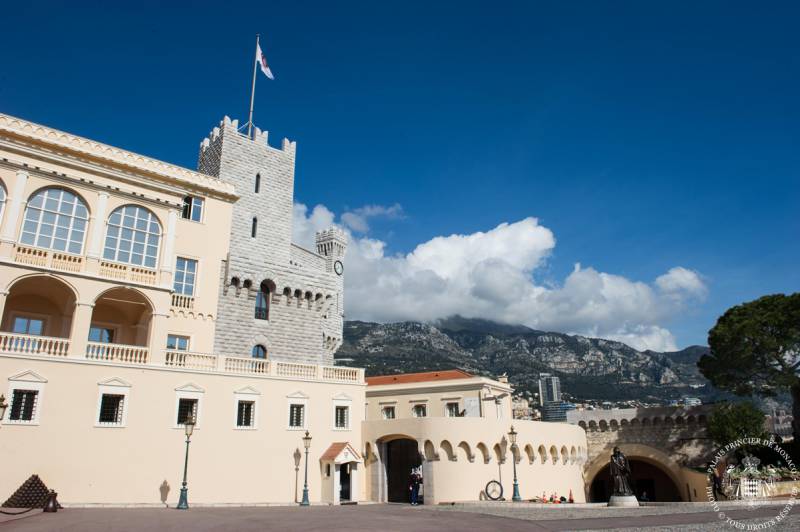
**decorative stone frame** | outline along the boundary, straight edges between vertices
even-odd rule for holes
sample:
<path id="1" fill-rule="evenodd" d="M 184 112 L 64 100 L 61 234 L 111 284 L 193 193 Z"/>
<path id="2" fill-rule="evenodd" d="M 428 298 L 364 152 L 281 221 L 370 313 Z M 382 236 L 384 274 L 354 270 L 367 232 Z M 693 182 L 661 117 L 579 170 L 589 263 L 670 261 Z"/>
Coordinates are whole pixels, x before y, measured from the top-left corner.
<path id="1" fill-rule="evenodd" d="M 7 413 L 2 421 L 3 425 L 22 425 L 37 426 L 40 424 L 41 414 L 44 403 L 44 391 L 47 380 L 31 370 L 23 371 L 8 378 L 9 384 L 7 394 L 9 405 Z M 14 390 L 31 390 L 37 392 L 37 403 L 31 420 L 10 420 L 10 410 L 13 403 Z"/>
<path id="2" fill-rule="evenodd" d="M 287 396 L 286 411 L 286 424 L 287 430 L 294 431 L 304 431 L 308 429 L 309 409 L 309 397 L 300 391 L 294 393 Z M 303 421 L 302 426 L 296 427 L 291 426 L 290 414 L 291 410 L 291 405 L 303 405 Z"/>
<path id="3" fill-rule="evenodd" d="M 98 395 L 97 406 L 95 411 L 94 426 L 97 428 L 125 428 L 127 425 L 127 419 L 130 406 L 129 398 L 130 394 L 131 384 L 119 378 L 112 378 L 104 381 L 98 382 Z M 122 407 L 122 416 L 120 423 L 102 423 L 99 421 L 103 395 L 119 395 L 123 396 Z"/>
<path id="4" fill-rule="evenodd" d="M 233 426 L 234 430 L 244 430 L 246 431 L 257 430 L 259 425 L 258 420 L 260 413 L 260 401 L 261 393 L 256 389 L 250 386 L 247 386 L 234 392 L 233 403 Z M 240 401 L 248 401 L 254 403 L 254 412 L 251 426 L 240 426 L 237 424 L 238 414 L 238 406 Z"/>
<path id="5" fill-rule="evenodd" d="M 352 416 L 353 412 L 352 405 L 352 398 L 344 393 L 341 393 L 333 396 L 332 411 L 333 418 L 332 429 L 339 432 L 350 431 L 352 430 Z M 337 407 L 345 407 L 348 409 L 346 418 L 347 422 L 347 427 L 336 427 L 336 411 Z"/>
<path id="6" fill-rule="evenodd" d="M 176 429 L 184 430 L 184 425 L 177 422 L 177 418 L 179 409 L 180 399 L 193 399 L 197 400 L 197 410 L 195 422 L 195 429 L 200 428 L 201 424 L 203 408 L 203 398 L 205 390 L 197 385 L 192 383 L 188 383 L 175 389 L 176 394 L 175 399 L 175 406 L 173 416 L 173 428 Z"/>

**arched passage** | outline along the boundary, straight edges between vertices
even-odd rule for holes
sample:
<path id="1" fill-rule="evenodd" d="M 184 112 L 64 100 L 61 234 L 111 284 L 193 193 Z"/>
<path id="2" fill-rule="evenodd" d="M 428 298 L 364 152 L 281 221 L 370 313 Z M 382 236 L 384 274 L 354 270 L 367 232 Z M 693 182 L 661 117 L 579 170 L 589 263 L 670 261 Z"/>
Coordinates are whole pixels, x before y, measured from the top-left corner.
<path id="1" fill-rule="evenodd" d="M 634 458 L 628 458 L 631 466 L 634 493 L 640 500 L 645 498 L 649 501 L 662 502 L 668 502 L 681 501 L 680 491 L 667 473 L 656 464 Z M 612 485 L 608 464 L 597 473 L 590 486 L 590 502 L 606 502 L 611 494 Z"/>
<path id="2" fill-rule="evenodd" d="M 417 441 L 406 437 L 399 437 L 385 443 L 386 454 L 384 458 L 387 480 L 387 502 L 409 502 L 408 483 L 411 471 L 422 466 L 422 458 L 419 451 Z"/>
<path id="3" fill-rule="evenodd" d="M 89 336 L 89 342 L 108 344 L 120 344 L 136 346 L 148 346 L 149 332 L 153 309 L 148 299 L 138 290 L 120 287 L 111 289 L 103 293 L 96 299 L 93 311 Z"/>
<path id="4" fill-rule="evenodd" d="M 64 282 L 54 276 L 34 275 L 18 279 L 10 288 L 3 311 L 1 326 L 2 331 L 26 335 L 65 338 L 70 338 L 72 317 L 75 309 L 76 297 L 72 288 Z"/>
<path id="5" fill-rule="evenodd" d="M 633 488 L 636 496 L 641 499 L 645 491 L 648 501 L 667 502 L 682 501 L 679 478 L 680 473 L 678 464 L 666 454 L 654 448 L 639 444 L 620 445 L 622 452 L 626 455 L 631 467 Z M 607 502 L 612 492 L 612 484 L 608 465 L 611 449 L 601 453 L 586 469 L 586 474 L 589 502 Z"/>

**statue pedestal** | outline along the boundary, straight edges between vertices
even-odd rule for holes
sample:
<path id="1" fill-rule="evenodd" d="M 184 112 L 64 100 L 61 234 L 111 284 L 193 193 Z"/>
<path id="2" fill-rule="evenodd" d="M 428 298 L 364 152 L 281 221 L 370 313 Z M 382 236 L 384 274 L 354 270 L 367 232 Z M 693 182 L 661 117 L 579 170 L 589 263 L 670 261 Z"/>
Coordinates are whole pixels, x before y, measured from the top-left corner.
<path id="1" fill-rule="evenodd" d="M 639 503 L 637 499 L 634 495 L 612 495 L 608 502 L 608 507 L 640 507 Z"/>

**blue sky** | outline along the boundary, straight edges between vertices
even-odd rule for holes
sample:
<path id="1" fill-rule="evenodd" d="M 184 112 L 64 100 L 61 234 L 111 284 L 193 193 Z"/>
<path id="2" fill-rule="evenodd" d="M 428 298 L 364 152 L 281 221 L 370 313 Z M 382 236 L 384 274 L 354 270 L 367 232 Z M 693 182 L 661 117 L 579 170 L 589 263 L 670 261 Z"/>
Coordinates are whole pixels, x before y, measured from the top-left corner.
<path id="1" fill-rule="evenodd" d="M 372 216 L 368 234 L 353 229 L 354 238 L 382 242 L 384 257 L 400 256 L 413 265 L 421 262 L 407 254 L 438 236 L 475 234 L 533 217 L 554 236 L 555 244 L 533 244 L 531 261 L 512 266 L 534 280 L 525 290 L 559 290 L 567 285 L 576 265 L 650 286 L 657 305 L 669 304 L 641 323 L 609 305 L 601 327 L 555 314 L 597 304 L 592 295 L 575 305 L 558 306 L 562 294 L 548 294 L 547 302 L 504 301 L 517 310 L 495 316 L 507 320 L 528 314 L 530 325 L 615 337 L 614 326 L 655 326 L 669 331 L 677 347 L 705 342 L 707 330 L 728 306 L 769 293 L 797 291 L 800 280 L 800 125 L 800 50 L 796 30 L 800 9 L 797 3 L 707 2 L 301 2 L 219 3 L 42 3 L 5 5 L 0 43 L 0 111 L 194 168 L 199 142 L 224 114 L 246 119 L 255 33 L 259 33 L 277 81 L 258 80 L 256 123 L 269 131 L 274 144 L 284 135 L 298 141 L 296 200 L 310 208 L 320 204 L 337 217 L 365 206 L 402 206 L 402 215 Z M 677 266 L 697 274 L 705 287 L 676 302 L 655 280 Z M 367 307 L 355 311 L 355 317 L 404 318 L 403 312 L 374 312 Z M 497 308 L 479 301 L 474 306 L 489 317 Z"/>

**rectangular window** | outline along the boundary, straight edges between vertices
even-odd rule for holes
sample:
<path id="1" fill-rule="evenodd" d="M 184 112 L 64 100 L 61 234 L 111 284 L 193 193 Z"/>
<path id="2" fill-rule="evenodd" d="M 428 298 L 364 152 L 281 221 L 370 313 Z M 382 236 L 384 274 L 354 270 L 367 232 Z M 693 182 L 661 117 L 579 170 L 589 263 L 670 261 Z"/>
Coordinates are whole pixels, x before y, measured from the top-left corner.
<path id="1" fill-rule="evenodd" d="M 178 406 L 177 423 L 179 425 L 184 425 L 187 419 L 191 416 L 197 422 L 197 415 L 198 399 L 180 398 Z"/>
<path id="2" fill-rule="evenodd" d="M 256 297 L 255 314 L 255 319 L 264 320 L 269 320 L 269 291 L 262 288 L 258 292 Z"/>
<path id="3" fill-rule="evenodd" d="M 419 418 L 423 418 L 426 417 L 427 413 L 427 409 L 425 404 L 418 404 L 413 407 L 412 411 L 413 417 Z"/>
<path id="4" fill-rule="evenodd" d="M 190 196 L 186 196 L 183 201 L 182 218 L 191 220 L 197 222 L 201 222 L 203 213 L 204 201 L 202 198 Z"/>
<path id="5" fill-rule="evenodd" d="M 44 329 L 44 321 L 40 319 L 19 316 L 14 318 L 13 328 L 13 332 L 18 334 L 39 335 L 43 335 Z"/>
<path id="6" fill-rule="evenodd" d="M 237 427 L 254 427 L 255 403 L 254 401 L 238 401 L 237 416 Z"/>
<path id="7" fill-rule="evenodd" d="M 340 429 L 345 429 L 349 428 L 349 407 L 345 406 L 335 406 L 335 428 Z"/>
<path id="8" fill-rule="evenodd" d="M 446 417 L 459 417 L 460 411 L 460 406 L 458 402 L 446 402 L 446 408 L 445 413 Z"/>
<path id="9" fill-rule="evenodd" d="M 89 341 L 93 342 L 102 343 L 114 343 L 114 329 L 110 328 L 95 326 L 91 326 L 89 333 Z"/>
<path id="10" fill-rule="evenodd" d="M 99 417 L 98 422 L 105 425 L 119 425 L 123 424 L 124 395 L 112 394 L 103 394 L 101 398 Z"/>
<path id="11" fill-rule="evenodd" d="M 303 428 L 305 420 L 304 415 L 305 405 L 299 404 L 291 404 L 289 412 L 289 426 L 292 428 Z"/>
<path id="12" fill-rule="evenodd" d="M 176 264 L 174 282 L 174 289 L 175 293 L 188 296 L 194 296 L 195 282 L 198 261 L 196 260 L 179 257 L 176 260 Z"/>
<path id="13" fill-rule="evenodd" d="M 9 418 L 12 421 L 33 421 L 35 418 L 38 399 L 38 390 L 33 390 L 15 389 L 13 392 Z"/>
<path id="14" fill-rule="evenodd" d="M 167 342 L 167 349 L 175 351 L 189 351 L 189 337 L 174 335 L 169 334 Z"/>
<path id="15" fill-rule="evenodd" d="M 382 418 L 385 419 L 395 419 L 395 407 L 393 406 L 386 406 L 382 408 Z"/>

